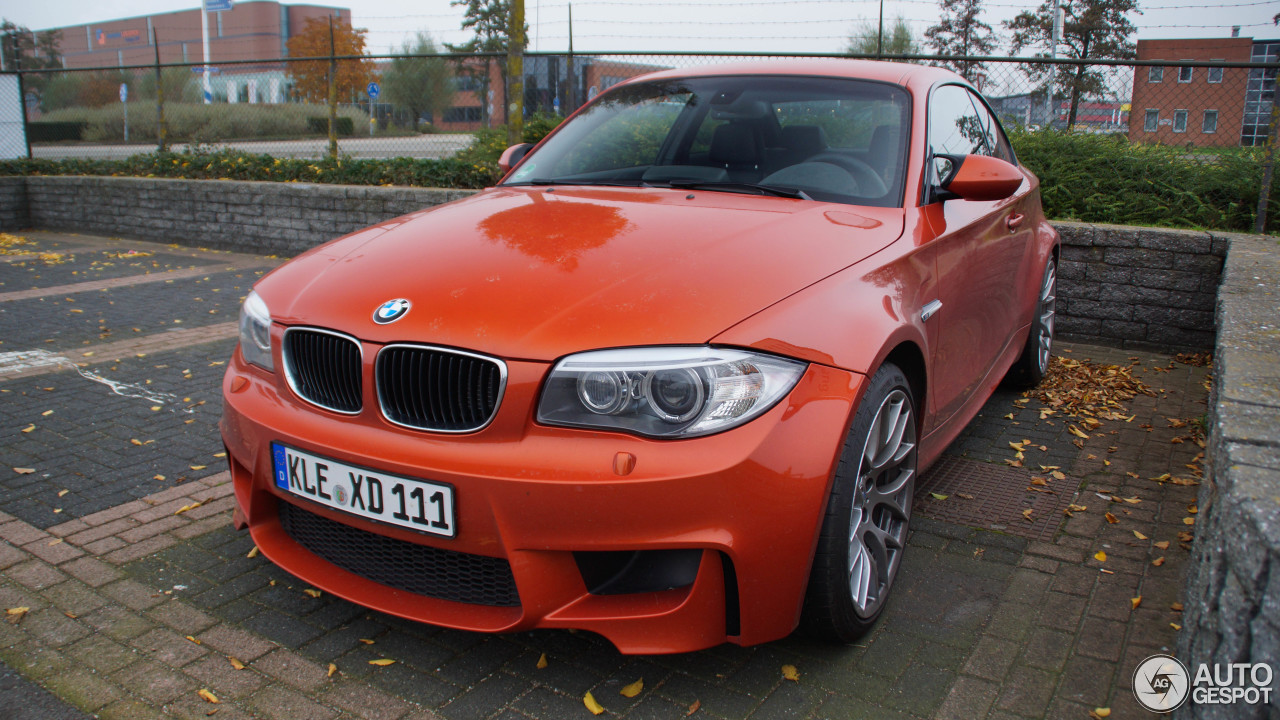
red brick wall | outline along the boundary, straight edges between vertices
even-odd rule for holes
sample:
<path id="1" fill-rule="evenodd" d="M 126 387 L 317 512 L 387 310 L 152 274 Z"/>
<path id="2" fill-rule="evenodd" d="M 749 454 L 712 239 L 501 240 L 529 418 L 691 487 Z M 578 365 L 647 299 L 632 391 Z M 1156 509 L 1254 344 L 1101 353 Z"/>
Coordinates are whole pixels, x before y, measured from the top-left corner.
<path id="1" fill-rule="evenodd" d="M 1234 146 L 1239 145 L 1248 69 L 1223 69 L 1221 83 L 1209 83 L 1209 68 L 1192 68 L 1191 82 L 1179 82 L 1179 68 L 1165 65 L 1160 82 L 1150 82 L 1150 66 L 1134 67 L 1134 83 L 1128 135 L 1130 141 L 1181 145 L 1189 143 L 1198 146 Z M 1138 60 L 1217 60 L 1249 63 L 1252 45 L 1251 38 L 1209 38 L 1211 39 L 1139 40 L 1137 47 Z M 1218 110 L 1217 132 L 1210 134 L 1202 132 L 1205 110 Z M 1159 110 L 1160 123 L 1154 133 L 1143 129 L 1147 109 Z M 1186 132 L 1173 132 L 1173 121 L 1177 110 L 1187 110 Z"/>

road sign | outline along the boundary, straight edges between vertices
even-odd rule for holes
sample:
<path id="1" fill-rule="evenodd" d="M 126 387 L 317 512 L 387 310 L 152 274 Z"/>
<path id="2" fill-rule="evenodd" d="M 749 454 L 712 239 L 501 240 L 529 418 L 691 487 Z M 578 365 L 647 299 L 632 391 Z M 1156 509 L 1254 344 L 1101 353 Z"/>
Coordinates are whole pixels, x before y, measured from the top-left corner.
<path id="1" fill-rule="evenodd" d="M 233 0 L 204 0 L 204 5 L 206 12 L 216 12 L 228 11 L 232 10 Z"/>
<path id="2" fill-rule="evenodd" d="M 127 101 L 128 93 L 128 87 L 126 83 L 121 83 L 119 89 L 119 96 L 122 103 Z"/>
<path id="3" fill-rule="evenodd" d="M 380 92 L 380 88 L 377 82 L 370 82 L 367 87 L 367 94 L 371 99 L 375 99 L 379 96 Z"/>
<path id="4" fill-rule="evenodd" d="M 194 66 L 190 68 L 194 74 L 203 74 L 204 70 L 204 66 Z M 207 71 L 211 74 L 216 74 L 220 73 L 220 67 L 209 66 Z"/>

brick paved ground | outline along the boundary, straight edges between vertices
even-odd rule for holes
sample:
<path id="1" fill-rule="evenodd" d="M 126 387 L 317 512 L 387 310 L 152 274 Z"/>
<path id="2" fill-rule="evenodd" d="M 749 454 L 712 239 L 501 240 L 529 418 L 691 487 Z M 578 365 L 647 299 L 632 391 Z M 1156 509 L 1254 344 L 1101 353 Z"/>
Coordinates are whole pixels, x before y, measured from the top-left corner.
<path id="1" fill-rule="evenodd" d="M 1153 482 L 1165 472 L 1187 478 L 1198 448 L 1176 424 L 1204 415 L 1205 370 L 1151 355 L 1082 346 L 1066 347 L 1070 357 L 1128 365 L 1158 392 L 1128 402 L 1132 422 L 1112 421 L 1078 439 L 1061 416 L 1040 417 L 1040 404 L 1001 390 L 951 450 L 942 468 L 1004 478 L 1004 484 L 945 486 L 944 471 L 924 478 L 899 586 L 878 628 L 855 647 L 834 647 L 798 636 L 756 648 L 721 647 L 682 656 L 626 657 L 589 633 L 550 632 L 485 637 L 401 621 L 324 595 L 318 597 L 261 557 L 250 558 L 251 542 L 229 528 L 231 499 L 215 425 L 220 364 L 230 352 L 235 300 L 270 260 L 187 251 L 168 282 L 127 274 L 85 281 L 117 283 L 105 292 L 67 290 L 35 298 L 0 300 L 5 341 L 0 356 L 0 608 L 30 608 L 0 624 L 0 661 L 69 704 L 59 711 L 122 718 L 179 717 L 352 718 L 588 718 L 581 697 L 588 689 L 612 715 L 635 718 L 698 717 L 743 718 L 1086 718 L 1095 707 L 1111 707 L 1111 718 L 1140 717 L 1127 683 L 1139 659 L 1173 648 L 1187 552 L 1179 544 L 1196 488 Z M 6 362 L 4 354 L 40 349 L 42 318 L 21 314 L 44 311 L 70 296 L 91 319 L 112 318 L 109 337 L 85 336 L 82 326 L 59 314 L 51 326 L 75 328 L 75 343 L 54 343 L 65 363 Z M 145 244 L 31 232 L 39 246 L 90 252 L 129 250 L 176 252 Z M 1072 503 L 1088 507 L 1069 518 L 1035 510 L 1046 530 L 1022 528 L 1020 510 L 1046 494 L 1026 491 L 1034 477 L 1047 477 L 1053 508 Z M 170 333 L 161 321 L 135 332 L 113 319 L 145 317 L 137 304 L 180 309 L 196 329 Z M 18 713 L 20 700 L 39 691 L 17 679 L 17 690 L 0 694 L 0 715 Z M 215 286 L 227 296 L 218 314 L 187 312 Z M 976 527 L 940 519 L 962 517 L 965 502 L 1015 515 L 977 514 Z M 156 397 L 123 396 L 68 365 Z M 221 273 L 186 275 L 182 267 L 238 264 Z M 1005 465 L 1025 439 L 1025 469 Z M 630 700 L 618 690 L 642 677 L 644 690 Z M 787 664 L 800 670 L 797 683 L 782 678 Z M 1055 479 L 1038 466 L 1057 466 L 1065 478 Z M 204 688 L 221 701 L 215 706 L 196 693 Z"/>

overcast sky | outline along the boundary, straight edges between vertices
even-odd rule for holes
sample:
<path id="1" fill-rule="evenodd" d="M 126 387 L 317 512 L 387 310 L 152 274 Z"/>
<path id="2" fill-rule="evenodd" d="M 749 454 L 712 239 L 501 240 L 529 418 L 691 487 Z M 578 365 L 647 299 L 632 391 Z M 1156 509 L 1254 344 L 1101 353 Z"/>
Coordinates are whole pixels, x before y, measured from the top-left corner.
<path id="1" fill-rule="evenodd" d="M 705 51 L 838 52 L 859 22 L 876 20 L 879 2 L 832 0 L 574 0 L 572 4 L 575 52 L 644 50 Z M 1132 17 L 1140 39 L 1229 36 L 1233 25 L 1242 25 L 1241 36 L 1270 39 L 1280 37 L 1272 18 L 1280 9 L 1280 1 L 1236 0 L 1138 0 L 1143 13 Z M 413 31 L 426 30 L 438 41 L 459 43 L 469 39 L 470 33 L 460 30 L 461 9 L 451 7 L 449 0 L 351 0 L 313 3 L 351 8 L 355 26 L 369 29 L 369 51 L 383 54 L 399 46 Z M 56 0 L 41 2 L 4 1 L 0 16 L 33 30 L 188 9 L 199 6 L 191 0 Z M 563 51 L 568 43 L 568 3 L 564 0 L 525 0 L 532 50 Z M 935 0 L 886 0 L 885 17 L 903 16 L 919 35 L 939 17 L 939 6 Z M 983 19 L 1005 37 L 998 23 L 1039 5 L 1039 0 L 989 0 Z"/>

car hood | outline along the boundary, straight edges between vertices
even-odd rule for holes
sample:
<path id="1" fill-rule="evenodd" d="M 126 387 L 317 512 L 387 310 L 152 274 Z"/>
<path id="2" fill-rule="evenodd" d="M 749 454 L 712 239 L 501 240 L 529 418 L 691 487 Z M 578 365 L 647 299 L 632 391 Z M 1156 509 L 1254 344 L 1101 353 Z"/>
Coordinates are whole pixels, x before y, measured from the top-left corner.
<path id="1" fill-rule="evenodd" d="M 330 328 L 376 343 L 411 341 L 468 349 L 510 359 L 549 360 L 584 349 L 642 345 L 700 343 L 795 292 L 878 251 L 901 235 L 903 210 L 844 206 L 810 201 L 736 194 L 641 188 L 492 188 L 466 199 L 385 222 L 311 250 L 265 277 L 256 288 L 279 323 Z M 395 323 L 375 324 L 372 313 L 386 301 L 407 298 L 412 308 Z"/>

